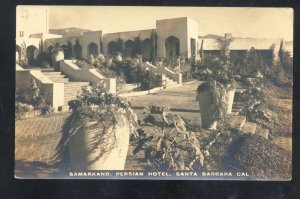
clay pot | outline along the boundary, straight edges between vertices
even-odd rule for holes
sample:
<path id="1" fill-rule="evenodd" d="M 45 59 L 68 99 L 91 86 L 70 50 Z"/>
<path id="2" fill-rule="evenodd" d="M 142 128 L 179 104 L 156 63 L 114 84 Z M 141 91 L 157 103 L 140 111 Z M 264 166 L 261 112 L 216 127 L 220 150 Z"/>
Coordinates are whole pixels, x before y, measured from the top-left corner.
<path id="1" fill-rule="evenodd" d="M 215 118 L 214 118 L 213 114 L 210 114 L 213 112 L 211 104 L 212 100 L 212 96 L 213 97 L 209 91 L 198 91 L 197 95 L 197 99 L 199 103 L 200 112 L 201 116 L 202 123 L 202 127 L 208 129 L 216 129 L 217 127 L 218 120 Z"/>
<path id="2" fill-rule="evenodd" d="M 226 95 L 227 93 L 226 99 L 227 105 L 226 114 L 230 114 L 232 113 L 233 101 L 234 101 L 235 89 L 234 87 L 228 87 L 226 90 Z"/>
<path id="3" fill-rule="evenodd" d="M 69 149 L 70 165 L 72 170 L 124 170 L 127 154 L 129 143 L 130 128 L 129 123 L 125 116 L 120 116 L 116 124 L 112 126 L 107 129 L 105 135 L 100 139 L 105 141 L 99 144 L 110 146 L 103 151 L 101 146 L 92 152 L 90 148 L 92 144 L 95 139 L 95 128 L 90 128 L 98 122 L 92 121 L 86 121 L 83 126 L 70 140 L 69 145 Z M 101 154 L 101 156 L 98 155 Z"/>
<path id="4" fill-rule="evenodd" d="M 61 49 L 60 51 L 53 52 L 52 58 L 53 68 L 54 66 L 54 71 L 60 71 L 60 61 L 63 60 L 64 60 L 64 53 Z"/>

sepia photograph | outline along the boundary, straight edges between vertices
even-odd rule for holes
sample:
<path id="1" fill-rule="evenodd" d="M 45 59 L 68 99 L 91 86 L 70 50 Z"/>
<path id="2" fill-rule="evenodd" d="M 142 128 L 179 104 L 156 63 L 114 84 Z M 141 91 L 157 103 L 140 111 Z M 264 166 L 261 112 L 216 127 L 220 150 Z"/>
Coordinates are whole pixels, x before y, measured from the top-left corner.
<path id="1" fill-rule="evenodd" d="M 16 7 L 16 30 L 15 59 L 16 63 L 15 118 L 15 178 L 26 179 L 91 179 L 236 180 L 290 181 L 292 177 L 292 141 L 293 73 L 293 8 L 207 7 L 118 6 L 62 6 L 20 5 Z"/>

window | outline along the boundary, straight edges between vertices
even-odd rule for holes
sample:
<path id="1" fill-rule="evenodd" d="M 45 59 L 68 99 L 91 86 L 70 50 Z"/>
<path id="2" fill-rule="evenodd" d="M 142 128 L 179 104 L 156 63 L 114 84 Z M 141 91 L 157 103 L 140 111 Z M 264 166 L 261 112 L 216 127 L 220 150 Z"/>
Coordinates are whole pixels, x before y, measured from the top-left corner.
<path id="1" fill-rule="evenodd" d="M 24 31 L 20 31 L 19 34 L 20 37 L 24 37 Z"/>

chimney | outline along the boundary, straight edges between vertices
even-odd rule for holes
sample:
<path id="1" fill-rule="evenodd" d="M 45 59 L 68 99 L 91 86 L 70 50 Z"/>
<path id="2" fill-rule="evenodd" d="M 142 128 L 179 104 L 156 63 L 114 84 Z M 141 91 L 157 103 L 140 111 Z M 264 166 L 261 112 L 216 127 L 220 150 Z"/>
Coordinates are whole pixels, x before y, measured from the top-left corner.
<path id="1" fill-rule="evenodd" d="M 232 33 L 225 33 L 225 39 L 231 39 L 232 37 Z"/>

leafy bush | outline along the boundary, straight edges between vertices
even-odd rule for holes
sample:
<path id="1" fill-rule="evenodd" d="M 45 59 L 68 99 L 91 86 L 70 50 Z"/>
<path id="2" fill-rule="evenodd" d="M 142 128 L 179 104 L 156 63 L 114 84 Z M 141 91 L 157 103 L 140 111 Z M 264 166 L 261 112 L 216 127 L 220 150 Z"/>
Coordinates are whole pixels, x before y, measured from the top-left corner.
<path id="1" fill-rule="evenodd" d="M 227 95 L 226 91 L 226 87 L 219 82 L 218 82 L 214 80 L 208 80 L 210 81 L 206 81 L 198 86 L 197 91 L 197 92 L 201 92 L 208 91 L 212 97 L 211 98 L 211 102 L 210 104 L 212 112 L 210 113 L 214 119 L 224 119 L 227 109 L 227 105 L 226 96 Z M 199 99 L 198 97 L 197 95 L 197 99 Z"/>
<path id="2" fill-rule="evenodd" d="M 141 75 L 140 73 L 141 78 L 140 87 L 141 90 L 148 90 L 153 88 L 158 87 L 162 85 L 162 79 L 160 75 L 158 74 L 156 74 L 148 70 L 144 69 L 145 70 L 141 70 Z"/>
<path id="3" fill-rule="evenodd" d="M 52 107 L 48 104 L 50 104 L 46 98 L 47 94 L 43 95 L 42 95 L 40 90 L 40 86 L 32 77 L 31 82 L 31 83 L 27 89 L 20 90 L 16 89 L 16 99 L 15 97 L 16 104 L 15 106 L 17 114 L 27 112 L 33 110 L 41 110 L 42 114 L 46 114 L 51 113 L 54 111 Z"/>
<path id="4" fill-rule="evenodd" d="M 26 57 L 21 60 L 17 61 L 17 65 L 18 64 L 23 68 L 28 68 L 29 67 L 28 62 L 28 58 Z"/>
<path id="5" fill-rule="evenodd" d="M 116 124 L 123 125 L 128 124 L 130 128 L 130 133 L 134 132 L 137 119 L 136 115 L 131 108 L 130 103 L 123 98 L 117 97 L 106 91 L 102 85 L 98 84 L 94 86 L 88 86 L 82 87 L 82 93 L 71 104 L 72 113 L 67 120 L 64 126 L 64 131 L 56 150 L 56 158 L 61 160 L 68 159 L 68 145 L 71 137 L 78 133 L 85 122 L 96 122 L 90 126 L 94 131 L 93 143 L 89 144 L 90 151 L 99 150 L 99 154 L 98 158 L 100 158 L 105 152 L 110 150 L 110 147 L 114 147 L 116 143 L 115 140 Z M 105 143 L 105 141 L 113 142 L 111 143 Z M 108 136 L 109 140 L 104 138 Z M 97 160 L 96 156 L 95 160 Z"/>
<path id="6" fill-rule="evenodd" d="M 48 63 L 49 67 L 51 66 L 49 64 L 53 63 L 52 62 L 51 54 L 47 54 L 46 52 L 42 52 L 38 55 L 37 60 L 37 64 L 38 66 L 42 66 L 43 68 L 45 67 L 45 63 Z"/>
<path id="7" fill-rule="evenodd" d="M 93 69 L 94 67 L 86 61 L 84 60 L 77 60 L 76 63 L 76 65 L 82 69 Z"/>
<path id="8" fill-rule="evenodd" d="M 48 62 L 47 61 L 44 61 L 43 63 L 42 61 L 41 68 L 50 68 L 50 66 Z"/>
<path id="9" fill-rule="evenodd" d="M 158 107 L 159 109 L 154 111 L 156 113 L 160 112 L 164 122 L 160 130 L 157 126 L 153 126 L 158 134 L 149 136 L 147 134 L 143 129 L 138 129 L 134 139 L 132 140 L 136 142 L 136 147 L 134 148 L 133 153 L 136 154 L 143 150 L 145 158 L 148 163 L 150 170 L 197 170 L 201 169 L 204 165 L 204 156 L 200 149 L 200 145 L 196 136 L 194 132 L 188 132 L 184 121 L 179 115 L 172 113 L 168 112 L 168 108 L 162 108 Z M 164 127 L 168 126 L 172 128 L 168 130 Z M 150 111 L 152 109 L 152 107 L 149 107 Z"/>
<path id="10" fill-rule="evenodd" d="M 93 55 L 93 65 L 88 62 L 90 61 L 84 60 L 77 60 L 76 65 L 83 69 L 89 69 L 94 67 L 103 75 L 108 78 L 117 78 L 117 91 L 122 91 L 126 83 L 140 83 L 140 90 L 147 90 L 151 89 L 155 87 L 161 86 L 162 82 L 161 81 L 161 76 L 152 71 L 150 71 L 143 67 L 141 59 L 138 54 L 133 58 L 128 57 L 123 59 L 120 54 L 116 54 L 112 59 L 101 55 L 94 57 Z"/>

